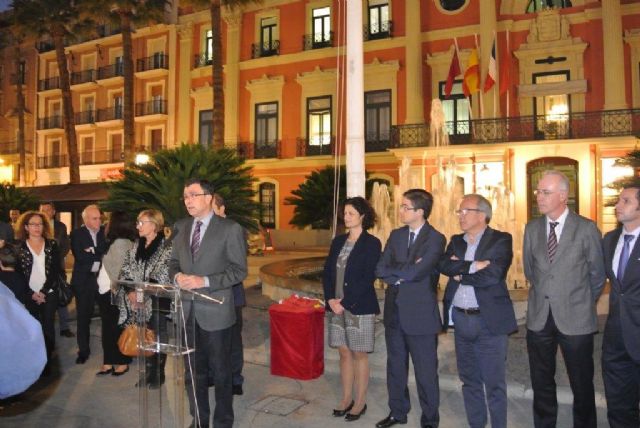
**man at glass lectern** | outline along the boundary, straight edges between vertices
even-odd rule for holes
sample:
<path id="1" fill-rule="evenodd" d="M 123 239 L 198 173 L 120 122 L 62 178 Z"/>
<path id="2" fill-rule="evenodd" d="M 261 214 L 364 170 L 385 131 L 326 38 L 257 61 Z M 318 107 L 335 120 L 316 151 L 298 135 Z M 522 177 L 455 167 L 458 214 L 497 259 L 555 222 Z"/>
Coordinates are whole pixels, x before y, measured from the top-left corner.
<path id="1" fill-rule="evenodd" d="M 194 290 L 223 302 L 219 303 L 196 298 L 193 303 L 187 299 L 182 300 L 187 329 L 187 340 L 190 346 L 195 345 L 195 352 L 190 354 L 185 361 L 185 379 L 194 427 L 208 427 L 210 416 L 208 389 L 208 372 L 214 373 L 215 393 L 215 408 L 213 414 L 213 424 L 215 428 L 232 427 L 234 419 L 232 402 L 231 337 L 232 326 L 236 322 L 232 286 L 244 280 L 247 274 L 247 250 L 242 227 L 232 220 L 216 216 L 213 211 L 212 204 L 214 189 L 211 183 L 202 179 L 191 179 L 184 185 L 183 200 L 190 217 L 177 221 L 174 228 L 173 248 L 169 270 L 170 276 L 180 288 Z"/>

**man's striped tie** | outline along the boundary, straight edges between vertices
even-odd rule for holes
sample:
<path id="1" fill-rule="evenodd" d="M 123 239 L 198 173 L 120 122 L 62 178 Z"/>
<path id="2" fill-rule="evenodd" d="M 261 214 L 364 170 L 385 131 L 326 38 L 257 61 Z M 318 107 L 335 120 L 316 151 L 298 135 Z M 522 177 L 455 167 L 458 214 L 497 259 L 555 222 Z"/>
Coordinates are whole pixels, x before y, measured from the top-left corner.
<path id="1" fill-rule="evenodd" d="M 557 236 L 555 232 L 555 228 L 560 222 L 549 222 L 550 229 L 548 239 L 548 255 L 550 263 L 552 263 L 556 253 L 558 245 Z"/>
<path id="2" fill-rule="evenodd" d="M 195 257 L 200 247 L 200 230 L 202 225 L 202 221 L 197 221 L 194 230 L 192 237 L 191 244 L 191 249 L 192 257 Z"/>

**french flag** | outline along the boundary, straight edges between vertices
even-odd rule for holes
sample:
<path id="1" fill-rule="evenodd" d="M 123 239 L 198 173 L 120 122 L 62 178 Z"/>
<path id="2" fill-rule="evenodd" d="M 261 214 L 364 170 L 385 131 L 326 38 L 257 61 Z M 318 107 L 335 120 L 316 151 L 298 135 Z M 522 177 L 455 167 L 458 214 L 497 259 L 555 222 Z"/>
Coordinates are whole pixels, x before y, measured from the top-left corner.
<path id="1" fill-rule="evenodd" d="M 489 59 L 488 70 L 485 79 L 483 91 L 486 93 L 495 85 L 496 81 L 496 43 L 494 38 L 492 46 L 491 55 Z"/>

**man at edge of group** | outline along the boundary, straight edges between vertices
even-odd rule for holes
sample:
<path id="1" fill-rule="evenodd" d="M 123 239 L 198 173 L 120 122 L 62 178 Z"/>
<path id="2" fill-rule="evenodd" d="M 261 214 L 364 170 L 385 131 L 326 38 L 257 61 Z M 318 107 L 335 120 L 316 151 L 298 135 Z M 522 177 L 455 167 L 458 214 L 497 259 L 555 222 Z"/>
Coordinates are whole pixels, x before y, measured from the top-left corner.
<path id="1" fill-rule="evenodd" d="M 625 186 L 622 190 L 615 208 L 616 217 L 621 226 L 607 233 L 603 240 L 603 249 L 605 260 L 605 269 L 611 285 L 609 300 L 609 315 L 604 329 L 602 355 L 602 367 L 608 419 L 611 428 L 640 427 L 639 405 L 640 401 L 640 320 L 638 316 L 638 305 L 640 301 L 640 246 L 638 238 L 640 231 L 640 183 L 631 186 Z"/>
<path id="2" fill-rule="evenodd" d="M 183 201 L 190 216 L 175 223 L 172 253 L 169 266 L 169 275 L 180 288 L 196 291 L 217 299 L 217 303 L 198 298 L 192 303 L 185 299 L 183 306 L 188 325 L 194 325 L 194 329 L 187 328 L 187 340 L 190 346 L 195 346 L 195 352 L 185 357 L 185 379 L 194 427 L 208 427 L 210 418 L 209 395 L 209 373 L 213 373 L 215 388 L 215 408 L 213 414 L 213 426 L 217 428 L 231 428 L 234 421 L 232 388 L 231 347 L 232 328 L 236 321 L 232 287 L 243 281 L 247 274 L 246 242 L 242 227 L 234 221 L 214 215 L 213 206 L 214 187 L 208 181 L 201 179 L 191 179 L 184 184 Z M 193 377 L 189 367 L 193 369 Z"/>
<path id="3" fill-rule="evenodd" d="M 558 345 L 562 351 L 573 394 L 573 423 L 575 428 L 596 428 L 597 422 L 593 379 L 594 373 L 593 350 L 595 333 L 597 329 L 596 302 L 604 286 L 605 276 L 600 232 L 594 222 L 568 209 L 569 181 L 560 171 L 550 170 L 543 173 L 535 191 L 538 208 L 541 216 L 530 221 L 525 228 L 523 248 L 523 260 L 525 275 L 530 284 L 527 313 L 527 347 L 529 358 L 532 387 L 534 393 L 533 408 L 534 424 L 535 428 L 556 426 L 558 409 L 554 376 Z"/>
<path id="4" fill-rule="evenodd" d="M 408 387 L 408 361 L 410 356 L 414 366 L 418 395 L 422 411 L 421 427 L 437 427 L 439 423 L 439 390 L 437 350 L 437 335 L 443 329 L 438 305 L 436 289 L 439 276 L 437 266 L 443 254 L 446 240 L 444 236 L 432 227 L 427 221 L 433 207 L 433 196 L 423 189 L 412 189 L 404 192 L 399 209 L 400 220 L 405 226 L 392 231 L 376 269 L 376 275 L 388 285 L 385 294 L 384 315 L 385 337 L 387 352 L 387 385 L 390 414 L 376 424 L 376 428 L 387 428 L 397 424 L 406 424 L 410 406 Z"/>
<path id="5" fill-rule="evenodd" d="M 507 402 L 506 363 L 509 334 L 518 330 L 513 307 L 506 284 L 506 276 L 513 259 L 512 237 L 509 233 L 498 231 L 488 226 L 492 216 L 492 204 L 481 195 L 471 194 L 463 197 L 459 208 L 456 212 L 463 234 L 453 235 L 440 265 L 440 271 L 450 277 L 444 294 L 444 324 L 445 330 L 452 320 L 455 330 L 455 344 L 457 364 L 469 427 L 486 427 L 488 420 L 487 405 L 492 428 L 507 428 Z"/>

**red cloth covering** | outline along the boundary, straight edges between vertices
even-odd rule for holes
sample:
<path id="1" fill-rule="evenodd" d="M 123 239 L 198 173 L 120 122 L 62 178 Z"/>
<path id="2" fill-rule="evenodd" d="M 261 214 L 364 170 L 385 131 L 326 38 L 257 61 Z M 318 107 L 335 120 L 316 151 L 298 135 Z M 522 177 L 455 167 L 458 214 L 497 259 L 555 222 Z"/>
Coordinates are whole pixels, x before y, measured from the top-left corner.
<path id="1" fill-rule="evenodd" d="M 324 306 L 319 300 L 295 296 L 291 296 L 278 304 L 274 304 L 269 308 L 271 336 L 271 374 L 302 380 L 314 379 L 323 374 L 324 366 Z"/>

